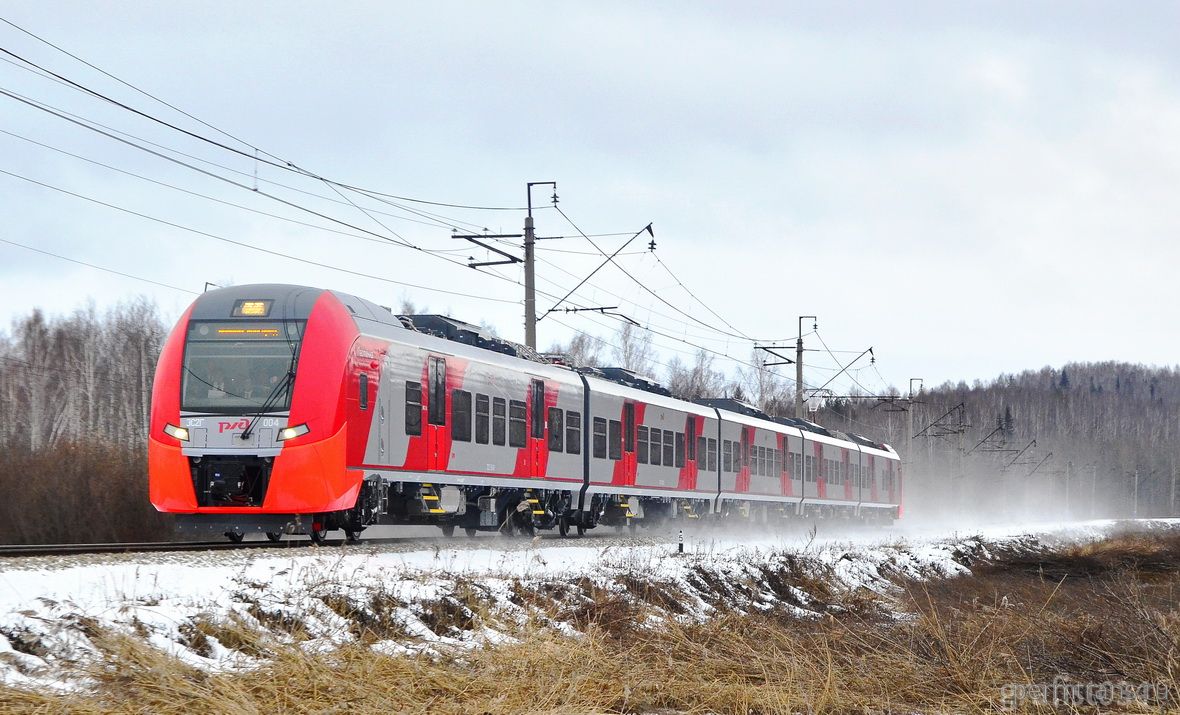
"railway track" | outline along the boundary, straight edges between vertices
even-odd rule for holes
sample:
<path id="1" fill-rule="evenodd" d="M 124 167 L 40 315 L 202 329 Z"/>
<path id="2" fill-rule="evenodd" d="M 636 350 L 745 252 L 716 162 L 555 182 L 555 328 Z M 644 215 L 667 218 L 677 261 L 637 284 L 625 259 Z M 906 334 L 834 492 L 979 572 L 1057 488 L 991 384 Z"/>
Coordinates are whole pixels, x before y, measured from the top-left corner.
<path id="1" fill-rule="evenodd" d="M 162 552 L 185 552 L 251 550 L 283 550 L 317 548 L 357 547 L 395 544 L 406 546 L 420 545 L 424 547 L 436 546 L 441 544 L 470 545 L 473 540 L 465 537 L 451 537 L 403 536 L 366 538 L 351 542 L 344 539 L 330 539 L 319 545 L 314 544 L 310 539 L 293 539 L 276 542 L 264 541 L 246 541 L 238 543 L 227 541 L 114 543 L 84 544 L 10 545 L 0 545 L 0 559 L 6 558 Z M 567 541 L 555 534 L 547 534 L 539 537 L 546 540 Z M 519 543 L 529 538 L 506 540 L 500 543 Z M 478 540 L 497 541 L 494 536 Z"/>
<path id="2" fill-rule="evenodd" d="M 329 540 L 318 546 L 309 540 L 293 540 L 276 542 L 262 541 L 248 541 L 240 543 L 225 541 L 197 542 L 165 542 L 30 545 L 0 545 L 0 558 L 132 553 L 214 551 L 263 549 L 278 550 L 305 549 L 311 547 L 323 548 L 391 544 L 415 544 L 430 545 L 449 540 L 444 537 L 429 538 L 425 537 L 392 537 L 368 539 L 350 542 L 343 539 Z"/>

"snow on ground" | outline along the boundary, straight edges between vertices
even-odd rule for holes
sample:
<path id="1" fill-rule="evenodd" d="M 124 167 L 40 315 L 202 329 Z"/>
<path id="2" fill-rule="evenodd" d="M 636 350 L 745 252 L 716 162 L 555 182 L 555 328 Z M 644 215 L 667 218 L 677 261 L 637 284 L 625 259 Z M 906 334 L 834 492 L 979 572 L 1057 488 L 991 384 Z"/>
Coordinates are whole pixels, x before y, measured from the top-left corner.
<path id="1" fill-rule="evenodd" d="M 0 559 L 0 683 L 25 687 L 86 688 L 85 665 L 100 661 L 119 637 L 137 638 L 194 666 L 209 670 L 248 668 L 265 661 L 268 643 L 326 650 L 364 636 L 374 649 L 390 654 L 425 653 L 511 639 L 513 631 L 527 623 L 542 623 L 576 638 L 578 630 L 566 617 L 597 595 L 645 599 L 666 617 L 703 619 L 720 609 L 743 611 L 782 609 L 806 618 L 825 611 L 825 603 L 799 585 L 819 577 L 828 588 L 888 593 L 898 577 L 929 578 L 967 573 L 967 559 L 1001 543 L 1094 540 L 1121 526 L 1112 521 L 996 527 L 949 535 L 908 528 L 833 534 L 749 535 L 700 532 L 685 536 L 685 554 L 676 554 L 676 533 L 653 538 L 593 537 L 566 540 L 452 539 L 424 549 L 421 544 L 357 545 L 338 547 L 20 558 Z M 1173 522 L 1155 521 L 1144 525 L 1173 527 Z"/>

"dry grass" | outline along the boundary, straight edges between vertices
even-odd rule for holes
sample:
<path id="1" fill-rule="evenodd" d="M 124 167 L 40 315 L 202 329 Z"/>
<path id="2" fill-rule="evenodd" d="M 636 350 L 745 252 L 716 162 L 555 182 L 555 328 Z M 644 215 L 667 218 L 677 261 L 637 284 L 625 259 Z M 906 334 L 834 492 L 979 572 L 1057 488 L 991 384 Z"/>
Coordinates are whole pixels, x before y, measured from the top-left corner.
<path id="1" fill-rule="evenodd" d="M 145 450 L 98 442 L 79 441 L 58 443 L 37 451 L 16 447 L 0 446 L 0 492 L 6 495 L 0 505 L 0 544 L 42 544 L 88 542 L 139 542 L 176 538 L 171 518 L 156 511 L 148 501 Z"/>
<path id="2" fill-rule="evenodd" d="M 618 589 L 549 585 L 543 593 L 518 589 L 514 601 L 546 605 L 550 616 L 578 624 L 586 637 L 565 638 L 536 623 L 521 628 L 517 642 L 432 657 L 384 656 L 366 644 L 395 630 L 377 619 L 368 621 L 369 637 L 327 655 L 267 644 L 275 656 L 268 666 L 247 673 L 211 675 L 188 668 L 133 638 L 112 638 L 103 643 L 110 656 L 93 672 L 99 687 L 91 694 L 63 696 L 12 690 L 0 691 L 0 709 L 13 712 L 224 713 L 344 712 L 465 713 L 610 713 L 983 712 L 999 709 L 1003 684 L 1051 681 L 1056 675 L 1083 682 L 1121 680 L 1165 683 L 1176 693 L 1180 668 L 1180 612 L 1175 595 L 1180 584 L 1180 536 L 1131 535 L 1088 546 L 996 557 L 976 566 L 976 574 L 942 581 L 902 584 L 898 618 L 886 617 L 872 598 L 822 589 L 827 614 L 814 619 L 791 618 L 781 610 L 758 615 L 724 614 L 702 624 L 667 622 L 660 628 L 642 628 L 641 621 L 678 595 L 667 588 L 628 578 Z M 471 627 L 482 620 L 477 592 L 429 606 L 436 633 Z M 205 624 L 194 636 L 223 638 L 224 625 Z M 798 579 L 785 577 L 779 588 L 786 595 Z M 332 609 L 344 616 L 352 607 L 341 601 Z M 365 613 L 383 613 L 389 609 L 368 604 Z"/>

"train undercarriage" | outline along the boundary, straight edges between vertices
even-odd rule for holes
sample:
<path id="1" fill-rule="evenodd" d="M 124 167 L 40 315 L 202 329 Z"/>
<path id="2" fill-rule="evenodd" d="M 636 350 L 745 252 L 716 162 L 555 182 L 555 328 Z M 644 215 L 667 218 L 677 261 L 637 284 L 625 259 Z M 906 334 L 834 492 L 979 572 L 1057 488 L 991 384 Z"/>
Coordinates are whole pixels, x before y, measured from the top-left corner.
<path id="1" fill-rule="evenodd" d="M 745 525 L 773 528 L 831 522 L 855 524 L 888 525 L 896 518 L 896 508 L 873 508 L 795 499 L 789 502 L 730 499 L 663 497 L 597 492 L 583 495 L 580 490 L 485 486 L 458 486 L 424 482 L 390 482 L 374 476 L 364 481 L 356 505 L 350 510 L 317 514 L 200 514 L 178 515 L 178 527 L 189 534 L 221 534 L 237 543 L 250 533 L 261 533 L 277 543 L 286 534 L 307 534 L 314 542 L 323 542 L 331 531 L 342 531 L 348 540 L 357 541 L 366 528 L 379 525 L 438 526 L 445 537 L 460 531 L 472 537 L 481 532 L 533 536 L 540 532 L 555 531 L 561 536 L 582 535 L 596 527 L 611 527 L 618 531 L 670 526 Z M 263 473 L 230 469 L 229 484 L 208 480 L 209 470 L 194 471 L 194 486 L 205 495 L 200 505 L 260 505 L 265 489 L 256 483 Z"/>

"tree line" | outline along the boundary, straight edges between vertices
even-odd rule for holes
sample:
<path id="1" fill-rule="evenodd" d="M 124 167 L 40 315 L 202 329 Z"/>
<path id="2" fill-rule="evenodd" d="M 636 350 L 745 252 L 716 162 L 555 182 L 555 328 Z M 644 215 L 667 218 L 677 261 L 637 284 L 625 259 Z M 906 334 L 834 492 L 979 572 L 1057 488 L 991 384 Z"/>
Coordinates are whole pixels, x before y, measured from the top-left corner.
<path id="1" fill-rule="evenodd" d="M 100 313 L 92 304 L 65 317 L 49 317 L 38 310 L 15 322 L 7 333 L 0 333 L 0 494 L 0 543 L 46 543 L 154 540 L 171 536 L 170 521 L 155 511 L 147 500 L 145 439 L 155 367 L 166 331 L 155 305 L 138 299 Z"/>

